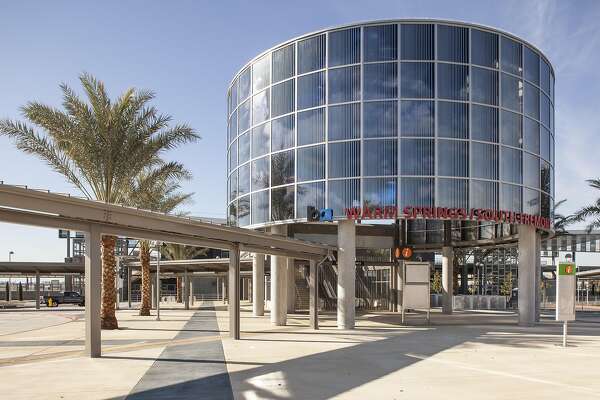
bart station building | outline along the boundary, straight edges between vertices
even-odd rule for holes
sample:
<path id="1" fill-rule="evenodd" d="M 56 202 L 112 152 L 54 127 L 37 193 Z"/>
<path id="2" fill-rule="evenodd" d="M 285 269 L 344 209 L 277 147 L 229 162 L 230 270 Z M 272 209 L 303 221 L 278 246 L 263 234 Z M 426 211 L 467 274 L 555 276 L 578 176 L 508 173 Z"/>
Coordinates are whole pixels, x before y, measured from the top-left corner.
<path id="1" fill-rule="evenodd" d="M 545 54 L 519 37 L 487 27 L 451 21 L 419 20 L 389 20 L 347 25 L 315 32 L 284 42 L 256 56 L 236 73 L 228 89 L 227 191 L 228 224 L 338 247 L 335 263 L 322 266 L 321 307 L 338 310 L 338 326 L 352 329 L 355 309 L 397 310 L 401 298 L 402 256 L 413 253 L 408 259 L 441 263 L 443 311 L 450 314 L 457 301 L 461 307 L 505 307 L 501 286 L 510 271 L 518 291 L 519 325 L 533 325 L 539 318 L 540 242 L 553 235 L 552 225 L 554 198 L 554 69 Z M 278 256 L 270 258 L 270 300 L 273 323 L 285 324 L 285 309 L 292 311 L 301 299 L 305 278 L 301 262 Z M 264 257 L 259 254 L 255 262 L 262 268 Z M 411 248 L 396 258 L 397 249 Z M 453 300 L 453 293 L 469 297 Z"/>

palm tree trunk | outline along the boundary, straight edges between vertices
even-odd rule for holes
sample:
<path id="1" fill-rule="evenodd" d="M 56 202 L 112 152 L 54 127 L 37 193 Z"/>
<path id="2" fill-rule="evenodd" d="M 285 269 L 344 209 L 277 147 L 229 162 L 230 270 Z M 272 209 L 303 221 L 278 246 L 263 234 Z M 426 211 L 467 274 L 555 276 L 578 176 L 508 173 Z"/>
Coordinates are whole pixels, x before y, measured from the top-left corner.
<path id="1" fill-rule="evenodd" d="M 139 254 L 141 266 L 142 274 L 142 281 L 141 285 L 142 297 L 142 301 L 139 316 L 150 316 L 151 302 L 151 288 L 150 265 L 150 251 L 149 242 L 144 240 L 140 242 L 140 254 Z"/>
<path id="2" fill-rule="evenodd" d="M 101 322 L 101 329 L 118 329 L 118 323 L 115 314 L 115 310 L 116 290 L 115 286 L 116 264 L 115 255 L 116 237 L 112 236 L 102 236 L 102 299 Z"/>
<path id="3" fill-rule="evenodd" d="M 181 283 L 181 277 L 176 277 L 176 302 L 178 303 L 182 303 Z"/>

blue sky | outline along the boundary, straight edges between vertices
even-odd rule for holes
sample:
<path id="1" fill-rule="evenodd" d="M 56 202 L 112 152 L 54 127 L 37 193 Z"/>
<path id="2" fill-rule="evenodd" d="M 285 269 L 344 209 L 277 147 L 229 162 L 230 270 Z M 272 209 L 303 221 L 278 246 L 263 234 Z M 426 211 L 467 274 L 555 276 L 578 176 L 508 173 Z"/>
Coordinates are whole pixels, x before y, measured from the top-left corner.
<path id="1" fill-rule="evenodd" d="M 600 195 L 587 189 L 583 180 L 600 175 L 597 151 L 600 141 L 600 118 L 598 96 L 600 92 L 600 23 L 600 3 L 594 0 L 562 1 L 308 1 L 296 2 L 270 1 L 107 1 L 97 2 L 55 1 L 21 1 L 1 2 L 0 117 L 18 118 L 20 106 L 31 100 L 60 106 L 59 83 L 65 82 L 78 89 L 77 76 L 84 70 L 104 81 L 113 97 L 131 86 L 154 90 L 158 109 L 173 116 L 175 121 L 190 123 L 203 138 L 199 143 L 168 154 L 188 165 L 195 177 L 185 189 L 195 192 L 194 203 L 188 207 L 193 215 L 224 216 L 226 183 L 225 173 L 226 89 L 232 77 L 243 64 L 262 51 L 278 43 L 307 32 L 340 24 L 366 20 L 416 17 L 464 20 L 491 26 L 511 32 L 539 47 L 549 58 L 556 70 L 556 156 L 557 162 L 556 185 L 557 199 L 569 198 L 563 212 L 572 211 Z M 15 261 L 60 260 L 65 256 L 65 243 L 57 239 L 57 231 L 0 224 L 0 259 L 5 260 L 9 250 L 15 251 Z M 76 193 L 62 178 L 36 159 L 18 152 L 7 138 L 0 137 L 0 181 L 56 191 Z"/>

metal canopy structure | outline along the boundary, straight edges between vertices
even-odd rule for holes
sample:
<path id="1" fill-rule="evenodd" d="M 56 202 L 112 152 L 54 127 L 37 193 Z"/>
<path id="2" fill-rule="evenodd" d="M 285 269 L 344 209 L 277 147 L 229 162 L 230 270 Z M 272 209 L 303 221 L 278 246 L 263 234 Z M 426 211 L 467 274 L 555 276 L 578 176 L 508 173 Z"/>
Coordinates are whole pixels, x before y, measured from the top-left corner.
<path id="1" fill-rule="evenodd" d="M 160 260 L 160 273 L 177 273 L 186 271 L 189 272 L 225 272 L 228 270 L 230 262 L 229 258 L 223 258 L 219 259 L 201 259 L 179 260 Z M 241 269 L 251 269 L 252 265 L 252 259 L 244 258 L 239 261 Z M 138 261 L 125 261 L 124 265 L 133 269 L 140 269 L 142 264 Z M 150 263 L 150 271 L 155 273 L 157 263 L 154 259 Z"/>
<path id="2" fill-rule="evenodd" d="M 51 228 L 58 228 L 85 232 L 86 249 L 85 260 L 85 324 L 86 338 L 85 352 L 91 357 L 99 357 L 101 353 L 101 280 L 102 266 L 100 243 L 103 235 L 119 236 L 228 250 L 230 255 L 228 270 L 231 298 L 229 304 L 230 335 L 237 340 L 240 336 L 239 282 L 240 278 L 240 251 L 283 256 L 309 260 L 314 262 L 330 255 L 336 249 L 332 246 L 291 239 L 284 236 L 209 223 L 202 220 L 172 216 L 154 212 L 78 198 L 66 195 L 8 185 L 0 181 L 0 221 L 5 222 Z"/>
<path id="3" fill-rule="evenodd" d="M 84 263 L 47 262 L 0 262 L 0 274 L 33 274 L 37 273 L 44 274 L 76 274 L 84 272 Z"/>

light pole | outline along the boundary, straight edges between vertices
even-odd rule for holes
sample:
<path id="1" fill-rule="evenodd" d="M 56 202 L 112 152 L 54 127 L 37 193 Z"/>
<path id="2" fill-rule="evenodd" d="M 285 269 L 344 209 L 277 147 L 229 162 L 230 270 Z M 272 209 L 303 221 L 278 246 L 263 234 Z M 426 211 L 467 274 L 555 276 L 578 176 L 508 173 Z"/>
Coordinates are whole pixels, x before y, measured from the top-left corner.
<path id="1" fill-rule="evenodd" d="M 9 303 L 12 299 L 11 292 L 11 277 L 9 274 L 9 278 L 8 295 L 8 299 Z M 9 260 L 9 262 L 12 262 L 12 256 L 14 255 L 14 251 L 10 250 L 8 254 Z"/>

